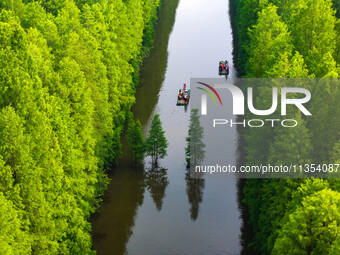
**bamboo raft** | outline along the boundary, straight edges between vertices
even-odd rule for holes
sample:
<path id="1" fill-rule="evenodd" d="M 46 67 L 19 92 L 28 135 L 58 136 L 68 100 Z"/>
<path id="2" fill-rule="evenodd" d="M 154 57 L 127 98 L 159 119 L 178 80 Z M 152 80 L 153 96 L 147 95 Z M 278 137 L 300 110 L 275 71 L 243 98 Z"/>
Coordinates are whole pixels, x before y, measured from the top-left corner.
<path id="1" fill-rule="evenodd" d="M 224 67 L 221 72 L 219 70 L 219 75 L 228 75 L 229 74 L 229 70 L 228 72 Z"/>

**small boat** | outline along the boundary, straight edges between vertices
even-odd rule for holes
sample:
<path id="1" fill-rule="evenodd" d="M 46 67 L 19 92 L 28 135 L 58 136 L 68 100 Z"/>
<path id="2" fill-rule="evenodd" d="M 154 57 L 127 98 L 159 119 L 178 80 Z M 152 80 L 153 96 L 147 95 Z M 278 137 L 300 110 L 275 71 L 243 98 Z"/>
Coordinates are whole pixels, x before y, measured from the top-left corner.
<path id="1" fill-rule="evenodd" d="M 228 61 L 220 61 L 219 64 L 219 75 L 229 75 L 229 65 Z"/>
<path id="2" fill-rule="evenodd" d="M 190 89 L 186 89 L 186 84 L 184 84 L 183 88 L 179 90 L 179 92 L 177 98 L 177 106 L 187 106 L 189 104 L 190 96 Z"/>

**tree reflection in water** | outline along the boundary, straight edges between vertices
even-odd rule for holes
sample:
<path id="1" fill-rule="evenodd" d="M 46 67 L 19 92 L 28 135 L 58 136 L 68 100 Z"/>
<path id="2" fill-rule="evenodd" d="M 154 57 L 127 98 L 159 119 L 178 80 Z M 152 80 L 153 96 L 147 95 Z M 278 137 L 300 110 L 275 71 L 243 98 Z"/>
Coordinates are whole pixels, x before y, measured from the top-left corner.
<path id="1" fill-rule="evenodd" d="M 190 209 L 190 216 L 193 221 L 196 221 L 198 217 L 199 213 L 199 207 L 203 200 L 203 190 L 205 186 L 205 179 L 201 178 L 195 178 L 198 177 L 192 178 L 190 176 L 190 171 L 188 168 L 185 177 L 186 182 L 187 186 L 186 190 L 188 197 L 189 202 L 191 206 Z"/>
<path id="2" fill-rule="evenodd" d="M 187 187 L 186 191 L 188 196 L 189 202 L 191 206 L 190 211 L 190 216 L 193 221 L 197 220 L 199 213 L 199 207 L 202 202 L 203 198 L 203 190 L 205 186 L 204 173 L 197 173 L 194 171 L 194 167 L 201 164 L 204 159 L 205 155 L 205 145 L 203 140 L 204 136 L 204 130 L 200 123 L 200 117 L 198 113 L 198 109 L 192 109 L 191 111 L 190 122 L 188 132 L 186 152 L 187 169 L 185 177 Z"/>
<path id="3" fill-rule="evenodd" d="M 165 196 L 166 187 L 168 186 L 169 182 L 167 176 L 167 169 L 159 167 L 152 167 L 147 170 L 145 174 L 146 177 L 145 182 L 148 190 L 155 203 L 157 209 L 159 212 L 162 208 L 163 202 L 163 200 Z"/>

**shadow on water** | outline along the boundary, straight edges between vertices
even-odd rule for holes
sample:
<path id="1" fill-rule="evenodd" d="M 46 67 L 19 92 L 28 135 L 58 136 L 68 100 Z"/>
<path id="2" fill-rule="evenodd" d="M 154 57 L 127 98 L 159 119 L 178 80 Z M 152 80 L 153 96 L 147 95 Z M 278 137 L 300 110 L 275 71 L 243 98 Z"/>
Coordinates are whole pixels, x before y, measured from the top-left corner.
<path id="1" fill-rule="evenodd" d="M 243 202 L 244 196 L 243 190 L 246 184 L 246 178 L 240 178 L 237 182 L 237 199 L 238 205 L 240 212 L 240 216 L 242 220 L 241 232 L 240 241 L 242 249 L 240 255 L 254 255 L 256 254 L 253 250 L 251 246 L 252 239 L 254 235 L 252 227 L 249 222 L 250 217 L 247 205 Z M 244 148 L 245 148 L 245 143 L 241 127 L 236 128 L 239 135 L 238 134 L 237 149 L 238 155 L 237 160 L 237 164 L 238 168 L 245 163 L 246 155 Z M 241 121 L 240 119 L 236 121 Z"/>
<path id="2" fill-rule="evenodd" d="M 91 217 L 92 227 L 93 249 L 97 251 L 97 254 L 112 254 L 119 255 L 126 254 L 127 244 L 133 232 L 132 230 L 135 224 L 135 218 L 139 207 L 143 204 L 145 188 L 149 191 L 155 203 L 158 210 L 161 210 L 166 188 L 168 184 L 167 175 L 167 170 L 163 168 L 143 170 L 131 168 L 130 158 L 124 153 L 119 165 L 110 177 L 111 181 L 105 194 L 101 206 L 100 211 Z M 134 116 L 139 119 L 142 125 L 145 125 L 153 112 L 154 108 L 158 101 L 158 94 L 163 82 L 167 64 L 167 50 L 169 38 L 171 32 L 174 24 L 176 11 L 179 0 L 163 0 L 163 5 L 159 13 L 159 20 L 156 28 L 154 50 L 144 62 L 141 72 L 141 78 L 139 86 L 136 93 L 136 103 L 133 107 Z"/>
<path id="3" fill-rule="evenodd" d="M 232 49 L 233 61 L 234 65 L 239 77 L 241 77 L 245 74 L 243 69 L 242 71 L 241 69 L 240 56 L 239 48 L 241 47 L 238 36 L 238 30 L 236 22 L 237 22 L 236 15 L 236 0 L 229 0 L 229 13 L 230 23 L 233 31 L 232 35 L 233 51 Z"/>
<path id="4" fill-rule="evenodd" d="M 94 216 L 93 223 L 93 229 L 92 233 L 93 239 L 93 247 L 100 254 L 125 254 L 126 245 L 132 233 L 131 229 L 133 228 L 138 207 L 143 203 L 145 187 L 144 173 L 143 171 L 133 170 L 128 167 L 120 166 L 118 170 L 113 173 L 111 182 L 106 193 L 105 193 L 99 214 Z"/>
<path id="5" fill-rule="evenodd" d="M 199 207 L 203 200 L 203 192 L 205 185 L 205 179 L 201 178 L 191 178 L 190 175 L 190 171 L 188 168 L 187 171 L 185 175 L 186 185 L 187 185 L 186 192 L 187 192 L 188 198 L 190 205 L 190 214 L 191 220 L 196 221 L 199 215 Z"/>
<path id="6" fill-rule="evenodd" d="M 146 175 L 146 182 L 147 188 L 155 204 L 158 211 L 161 211 L 163 203 L 163 200 L 165 196 L 166 187 L 168 186 L 169 182 L 167 176 L 167 169 L 163 168 L 154 167 L 147 170 Z"/>
<path id="7" fill-rule="evenodd" d="M 240 216 L 242 220 L 241 233 L 240 239 L 242 249 L 240 255 L 252 255 L 256 254 L 250 245 L 252 241 L 254 235 L 252 227 L 249 222 L 250 217 L 247 205 L 243 202 L 244 198 L 243 190 L 246 184 L 246 179 L 239 178 L 237 182 L 237 197 L 238 205 L 240 212 Z M 241 69 L 240 64 L 239 51 L 240 43 L 238 39 L 238 34 L 236 22 L 236 5 L 235 0 L 229 0 L 229 15 L 233 33 L 233 61 L 238 74 L 240 75 L 244 74 Z M 246 156 L 245 147 L 246 145 L 244 140 L 242 128 L 238 127 L 237 130 L 238 135 L 237 148 L 238 157 L 237 158 L 237 166 L 239 167 L 244 164 L 246 160 Z M 241 121 L 240 119 L 236 121 Z"/>
<path id="8" fill-rule="evenodd" d="M 132 109 L 136 118 L 140 120 L 143 127 L 146 124 L 158 102 L 159 93 L 165 76 L 167 64 L 168 54 L 167 50 L 169 39 L 175 20 L 175 15 L 179 0 L 163 0 L 163 4 L 160 12 L 155 35 L 154 49 L 150 56 L 145 60 L 141 69 L 140 82 L 136 92 L 136 103 Z"/>

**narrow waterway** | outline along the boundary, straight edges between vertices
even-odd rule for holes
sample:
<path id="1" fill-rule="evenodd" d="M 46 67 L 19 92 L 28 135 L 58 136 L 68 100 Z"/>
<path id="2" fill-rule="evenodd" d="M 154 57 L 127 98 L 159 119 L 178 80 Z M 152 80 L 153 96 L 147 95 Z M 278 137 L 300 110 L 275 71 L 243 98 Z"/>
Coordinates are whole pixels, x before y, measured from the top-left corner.
<path id="1" fill-rule="evenodd" d="M 98 254 L 111 254 L 115 255 L 128 254 L 132 255 L 189 254 L 241 254 L 240 237 L 242 224 L 237 202 L 237 181 L 233 179 L 212 179 L 200 180 L 190 179 L 185 166 L 185 150 L 190 111 L 176 105 L 177 90 L 185 83 L 190 84 L 190 78 L 211 78 L 218 77 L 218 60 L 227 59 L 231 64 L 230 76 L 235 77 L 236 73 L 232 61 L 232 32 L 229 19 L 229 0 L 164 0 L 156 32 L 154 51 L 144 64 L 141 75 L 141 81 L 136 94 L 136 103 L 133 109 L 135 118 L 141 120 L 144 135 L 147 135 L 153 115 L 159 112 L 169 144 L 168 156 L 160 161 L 161 169 L 151 171 L 149 159 L 145 160 L 145 170 L 131 169 L 127 155 L 122 159 L 119 167 L 115 169 L 99 213 L 93 221 L 93 245 Z M 226 156 L 231 164 L 237 164 L 237 145 L 238 135 L 235 129 L 228 129 L 226 136 L 234 151 Z"/>

